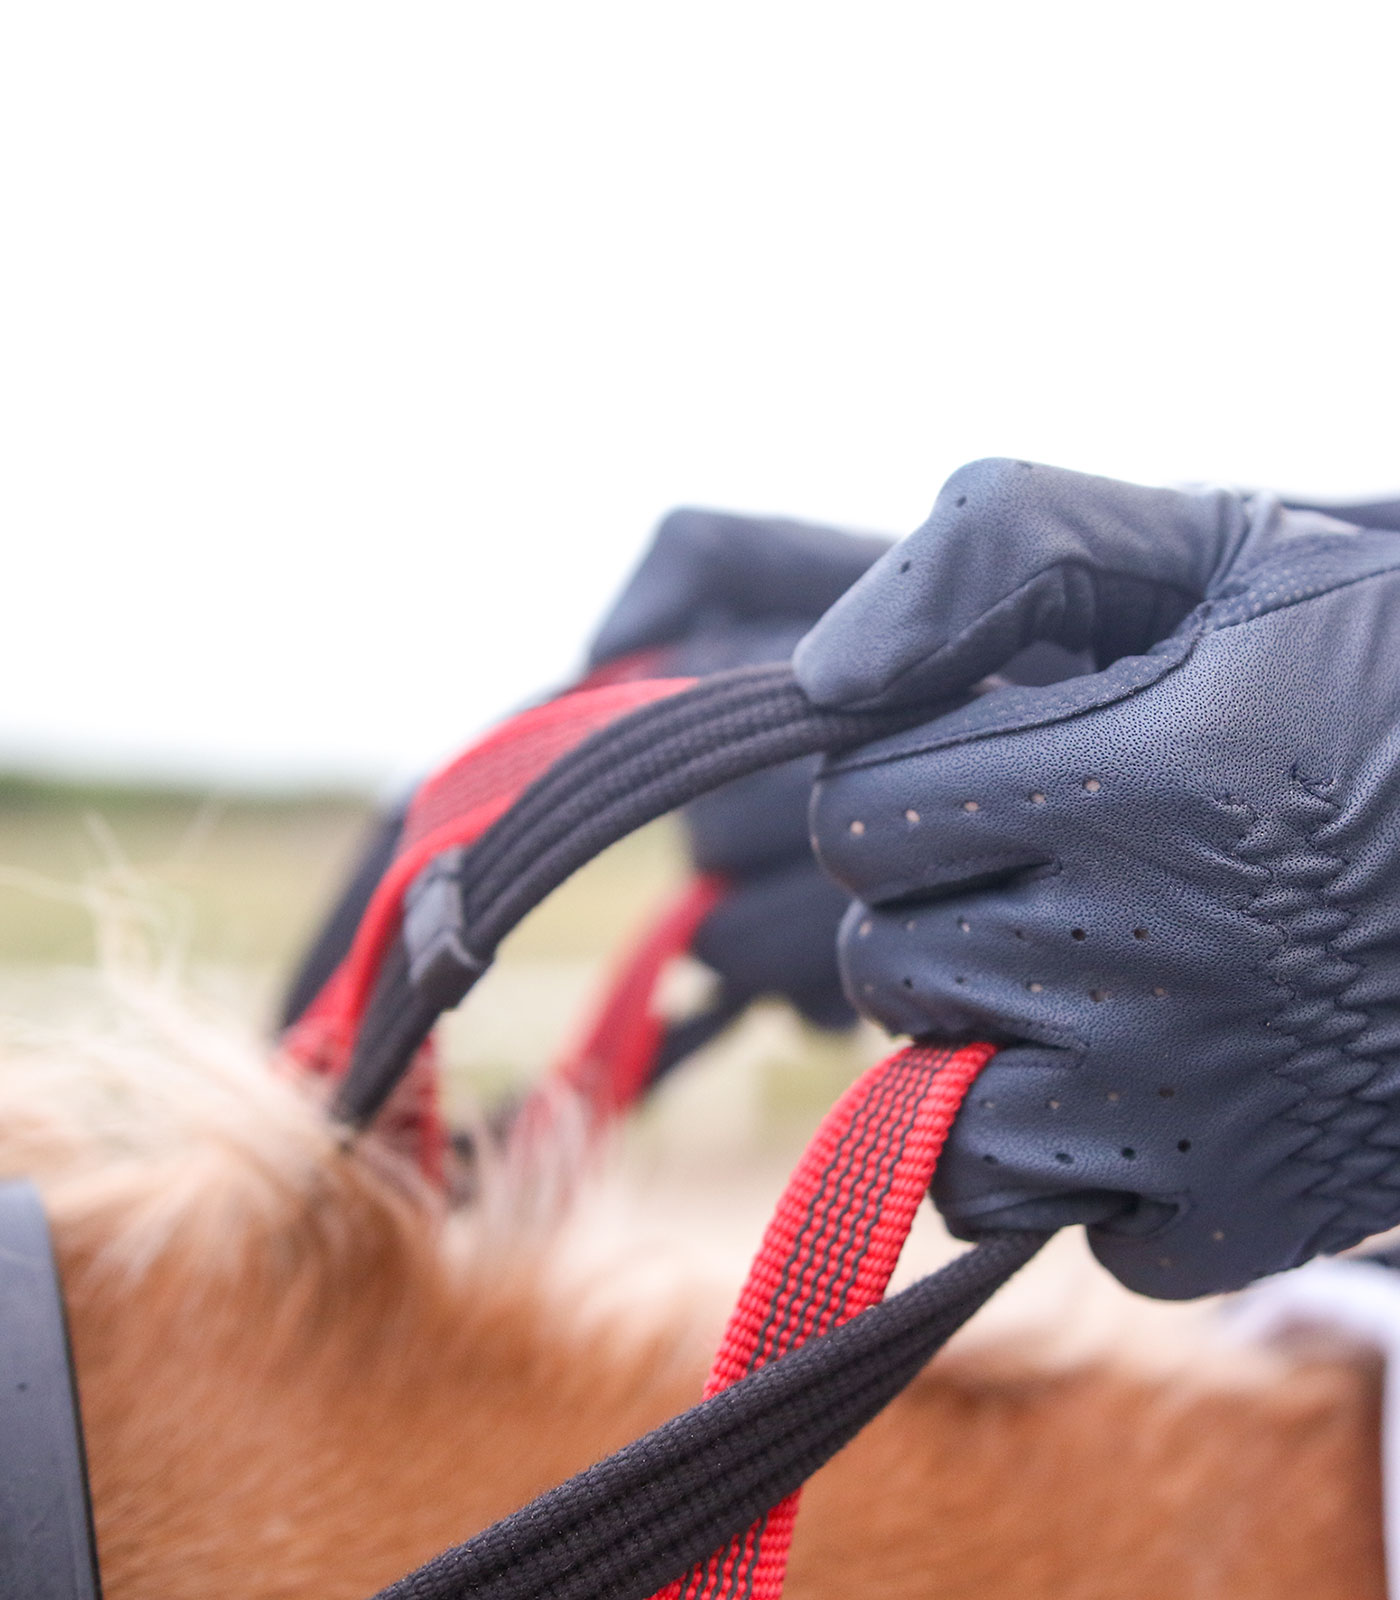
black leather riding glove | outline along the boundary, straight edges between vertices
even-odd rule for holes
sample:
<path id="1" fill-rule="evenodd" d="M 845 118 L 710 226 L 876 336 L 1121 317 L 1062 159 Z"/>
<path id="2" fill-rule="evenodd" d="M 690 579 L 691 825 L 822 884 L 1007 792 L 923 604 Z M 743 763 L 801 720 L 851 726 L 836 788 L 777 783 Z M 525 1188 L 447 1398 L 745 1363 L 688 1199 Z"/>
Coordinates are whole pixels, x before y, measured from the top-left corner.
<path id="1" fill-rule="evenodd" d="M 1169 1299 L 1228 1289 L 1400 1223 L 1400 538 L 1233 491 L 1160 491 L 1014 461 L 968 465 L 947 482 L 926 525 L 886 556 L 800 643 L 794 665 L 810 697 L 829 707 L 950 702 L 1034 639 L 1093 650 L 1100 670 L 1043 688 L 1000 688 L 830 765 L 812 801 L 821 860 L 858 901 L 842 924 L 841 951 L 849 996 L 890 1031 L 943 1038 L 990 1037 L 1005 1046 L 975 1084 L 940 1164 L 935 1197 L 956 1234 L 1087 1220 L 1095 1253 L 1131 1288 Z"/>
<path id="2" fill-rule="evenodd" d="M 598 632 L 589 659 L 595 667 L 642 649 L 663 649 L 659 670 L 699 676 L 737 666 L 785 660 L 809 625 L 890 547 L 890 540 L 789 521 L 680 509 L 662 520 L 651 547 Z M 812 1023 L 831 1029 L 850 1027 L 856 1018 L 843 993 L 836 958 L 836 930 L 850 899 L 817 868 L 808 839 L 807 810 L 816 761 L 797 761 L 738 781 L 691 804 L 684 813 L 694 863 L 701 872 L 722 874 L 730 889 L 697 931 L 692 950 L 721 980 L 716 1017 L 732 1017 L 760 995 L 781 995 Z"/>
<path id="3" fill-rule="evenodd" d="M 669 513 L 659 524 L 651 546 L 596 633 L 589 655 L 590 666 L 602 665 L 642 649 L 693 642 L 752 623 L 768 628 L 786 622 L 811 624 L 892 546 L 889 538 L 782 519 L 682 508 Z"/>

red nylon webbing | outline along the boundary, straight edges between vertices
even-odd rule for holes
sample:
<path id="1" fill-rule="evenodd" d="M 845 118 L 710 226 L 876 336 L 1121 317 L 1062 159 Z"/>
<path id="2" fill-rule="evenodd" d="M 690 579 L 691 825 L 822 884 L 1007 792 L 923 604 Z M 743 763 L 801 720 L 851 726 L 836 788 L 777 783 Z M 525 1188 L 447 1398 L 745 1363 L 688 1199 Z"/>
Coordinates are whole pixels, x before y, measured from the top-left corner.
<path id="1" fill-rule="evenodd" d="M 650 1083 L 667 1024 L 655 1005 L 660 982 L 668 964 L 688 950 L 697 929 L 727 890 L 724 881 L 715 875 L 693 878 L 650 926 L 616 972 L 583 1039 L 567 1051 L 523 1103 L 511 1129 L 511 1148 L 518 1159 L 529 1161 L 555 1150 L 560 1122 L 576 1126 L 580 1118 L 588 1143 L 637 1103 Z"/>
<path id="2" fill-rule="evenodd" d="M 603 1113 L 618 1114 L 630 1107 L 646 1089 L 665 1028 L 665 1020 L 656 1008 L 656 990 L 668 964 L 688 951 L 697 930 L 727 891 L 724 880 L 714 875 L 694 878 L 649 926 L 616 975 L 584 1039 L 554 1068 L 554 1077 Z"/>
<path id="3" fill-rule="evenodd" d="M 579 688 L 515 716 L 472 745 L 422 784 L 410 805 L 396 856 L 368 904 L 345 958 L 281 1044 L 293 1069 L 321 1077 L 340 1078 L 353 1054 L 355 1037 L 385 952 L 398 929 L 404 893 L 420 871 L 442 850 L 472 844 L 547 767 L 606 725 L 645 704 L 687 688 L 693 679 L 644 679 L 637 676 L 650 656 L 631 658 L 612 672 L 595 674 Z M 430 1183 L 443 1183 L 447 1138 L 440 1107 L 438 1070 L 431 1038 L 422 1048 L 381 1114 L 381 1132 L 409 1152 Z"/>
<path id="4" fill-rule="evenodd" d="M 618 682 L 582 688 L 518 714 L 473 745 L 420 786 L 409 809 L 397 855 L 374 892 L 343 962 L 283 1042 L 288 1053 L 303 1069 L 335 1077 L 344 1072 L 385 951 L 398 929 L 404 893 L 423 868 L 444 849 L 473 844 L 550 765 L 600 729 L 640 706 L 687 689 L 694 680 L 678 678 Z"/>
<path id="5" fill-rule="evenodd" d="M 766 1232 L 715 1359 L 705 1391 L 707 1397 L 816 1334 L 825 1333 L 876 1303 L 883 1294 L 958 1109 L 974 1078 L 996 1051 L 991 1044 L 973 1044 L 956 1050 L 912 1045 L 864 1073 L 828 1114 L 794 1174 Z M 656 1600 L 775 1600 L 781 1594 L 799 1495 L 795 1492 L 704 1564 L 656 1595 Z"/>

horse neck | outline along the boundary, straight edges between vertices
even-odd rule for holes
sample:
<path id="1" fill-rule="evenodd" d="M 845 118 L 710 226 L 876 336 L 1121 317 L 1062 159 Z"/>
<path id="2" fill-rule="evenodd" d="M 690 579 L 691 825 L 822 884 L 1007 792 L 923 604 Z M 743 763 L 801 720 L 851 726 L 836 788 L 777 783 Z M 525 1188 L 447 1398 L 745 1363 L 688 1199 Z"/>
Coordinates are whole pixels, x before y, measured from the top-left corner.
<path id="1" fill-rule="evenodd" d="M 591 1320 L 559 1289 L 546 1254 L 509 1239 L 466 1244 L 350 1159 L 328 1165 L 280 1206 L 191 1177 L 192 1205 L 167 1178 L 149 1189 L 159 1226 L 118 1227 L 101 1208 L 59 1219 L 58 1236 L 88 1434 L 99 1539 L 109 1600 L 185 1600 L 221 1592 L 256 1600 L 357 1600 L 694 1401 L 705 1364 L 687 1316 Z M 1140 1600 L 1173 1600 L 1183 1592 L 1251 1600 L 1370 1600 L 1381 1595 L 1374 1373 L 1346 1361 L 1299 1367 L 1269 1381 L 1219 1384 L 1133 1374 L 1103 1359 L 1053 1374 L 1027 1360 L 977 1352 L 942 1359 L 810 1484 L 798 1526 L 787 1600 L 879 1593 L 887 1600 L 978 1600 L 1013 1591 L 1027 1600 L 1090 1600 L 1130 1591 Z"/>
<path id="2" fill-rule="evenodd" d="M 206 1179 L 189 1180 L 202 1199 L 184 1208 L 161 1191 L 181 1178 L 150 1186 L 146 1204 L 167 1210 L 149 1247 L 150 1221 L 115 1223 L 108 1207 L 57 1219 L 56 1233 L 87 1435 L 99 1548 L 108 1600 L 173 1600 L 224 1592 L 252 1600 L 359 1600 L 693 1401 L 704 1367 L 680 1330 L 635 1333 L 614 1322 L 582 1325 L 554 1288 L 546 1252 L 524 1241 L 465 1239 L 347 1158 L 294 1199 L 259 1215 Z"/>

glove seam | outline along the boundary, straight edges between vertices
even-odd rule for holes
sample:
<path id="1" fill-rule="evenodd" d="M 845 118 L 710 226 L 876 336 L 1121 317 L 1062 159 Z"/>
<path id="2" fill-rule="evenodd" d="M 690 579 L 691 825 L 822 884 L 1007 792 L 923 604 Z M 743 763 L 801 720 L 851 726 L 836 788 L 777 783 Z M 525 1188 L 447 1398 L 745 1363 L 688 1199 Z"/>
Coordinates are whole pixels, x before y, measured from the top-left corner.
<path id="1" fill-rule="evenodd" d="M 1220 632 L 1261 620 L 1282 611 L 1329 597 L 1345 589 L 1381 578 L 1394 576 L 1399 568 L 1393 554 L 1391 558 L 1370 570 L 1335 580 L 1323 588 L 1316 588 L 1282 597 L 1272 604 L 1262 607 L 1249 605 L 1250 594 L 1267 575 L 1267 563 L 1253 570 L 1249 587 L 1240 593 L 1221 597 L 1211 603 L 1205 631 Z M 1319 549 L 1306 551 L 1308 555 L 1329 553 Z M 1349 547 L 1339 553 L 1354 556 L 1355 550 Z"/>
<path id="2" fill-rule="evenodd" d="M 1187 615 L 1207 597 L 1199 590 L 1164 579 L 1154 579 L 1135 572 L 1100 567 L 1085 559 L 1064 558 L 1038 568 L 1015 586 L 997 598 L 954 636 L 897 669 L 879 689 L 858 699 L 829 700 L 813 696 L 816 702 L 845 710 L 878 709 L 888 705 L 890 692 L 903 680 L 962 647 L 979 631 L 985 631 L 987 624 L 1008 611 L 1013 611 L 1022 594 L 1048 576 L 1071 572 L 1085 572 L 1095 579 L 1125 583 L 1158 594 L 1165 593 L 1179 596 L 1188 603 Z M 799 680 L 806 676 L 798 666 Z"/>
<path id="3" fill-rule="evenodd" d="M 1203 610 L 1190 634 L 1182 634 L 1162 644 L 1181 644 L 1180 653 L 1169 658 L 1164 651 L 1157 659 L 1163 663 L 1157 671 L 1137 682 L 1129 682 L 1088 703 L 1069 707 L 1046 705 L 1042 716 L 1016 719 L 1004 719 L 994 724 L 930 739 L 928 743 L 916 745 L 902 744 L 896 752 L 861 758 L 860 753 L 824 764 L 821 776 L 831 776 L 877 767 L 893 761 L 976 743 L 1025 731 L 1071 722 L 1113 705 L 1122 704 L 1160 684 L 1189 661 L 1207 630 Z M 1136 658 L 1145 662 L 1155 659 L 1151 654 Z M 1085 681 L 1072 679 L 1068 683 Z"/>
<path id="4" fill-rule="evenodd" d="M 1291 786 L 1326 811 L 1308 827 L 1281 813 L 1268 814 L 1230 795 L 1219 802 L 1242 817 L 1233 853 L 1245 866 L 1264 871 L 1266 884 L 1249 897 L 1243 909 L 1250 919 L 1273 934 L 1275 950 L 1255 963 L 1254 973 L 1279 999 L 1263 1024 L 1289 1044 L 1288 1059 L 1269 1065 L 1270 1074 L 1300 1096 L 1282 1117 L 1308 1135 L 1288 1159 L 1316 1173 L 1300 1195 L 1330 1204 L 1333 1214 L 1313 1231 L 1313 1242 L 1323 1240 L 1321 1248 L 1341 1248 L 1385 1225 L 1382 1213 L 1369 1223 L 1344 1222 L 1359 1209 L 1371 1210 L 1339 1159 L 1308 1153 L 1328 1138 L 1331 1124 L 1360 1108 L 1374 1113 L 1374 1121 L 1359 1141 L 1361 1148 L 1384 1149 L 1369 1144 L 1369 1134 L 1386 1120 L 1383 1109 L 1362 1097 L 1382 1069 L 1382 1062 L 1355 1049 L 1355 1039 L 1369 1030 L 1370 1012 L 1347 1001 L 1366 971 L 1364 964 L 1336 949 L 1336 941 L 1355 920 L 1352 910 L 1332 903 L 1328 892 L 1350 864 L 1348 857 L 1325 848 L 1318 835 L 1340 815 L 1340 808 L 1326 791 L 1331 785 L 1305 779 L 1296 768 L 1290 774 Z M 1288 918 L 1260 909 L 1270 891 L 1299 888 L 1279 871 L 1276 858 L 1285 852 L 1263 841 L 1251 850 L 1248 836 L 1279 827 L 1286 831 L 1290 846 L 1299 845 L 1331 869 L 1324 881 L 1304 888 L 1305 902 L 1295 916 L 1321 908 L 1337 910 L 1345 919 L 1343 926 L 1324 938 L 1300 938 L 1288 925 Z M 1306 1049 L 1330 1047 L 1341 1060 L 1370 1068 L 1364 1082 L 1329 1093 L 1317 1084 L 1317 1069 L 1303 1077 L 1290 1067 Z M 1298 951 L 1310 952 L 1313 967 L 1332 961 L 1347 969 L 1346 977 L 1307 991 L 1280 973 L 1280 964 Z M 1322 1017 L 1303 1023 L 1288 1020 L 1289 1009 L 1325 998 L 1327 1009 Z M 1331 1100 L 1339 1102 L 1326 1118 L 1316 1114 Z M 1347 1037 L 1337 1037 L 1339 1021 Z"/>
<path id="5" fill-rule="evenodd" d="M 1329 597 L 1349 587 L 1392 575 L 1398 568 L 1391 564 L 1335 582 L 1325 589 L 1288 597 L 1264 610 L 1250 609 L 1234 617 L 1224 613 L 1241 605 L 1248 596 L 1236 596 L 1224 601 L 1210 601 L 1199 607 L 1191 629 L 1161 643 L 1179 642 L 1183 647 L 1175 659 L 1168 659 L 1160 670 L 1139 682 L 1129 683 L 1086 704 L 1065 708 L 1046 706 L 1041 716 L 1002 719 L 994 724 L 944 736 L 916 745 L 902 744 L 896 753 L 861 758 L 859 753 L 824 766 L 822 776 L 868 769 L 893 761 L 1068 722 L 1131 699 L 1157 685 L 1186 665 L 1204 637 L 1260 621 L 1282 611 Z M 1150 654 L 1138 659 L 1152 661 Z"/>
<path id="6" fill-rule="evenodd" d="M 906 875 L 888 882 L 862 888 L 859 901 L 873 910 L 886 911 L 905 902 L 921 902 L 946 890 L 947 897 L 967 891 L 961 883 L 945 881 L 915 883 Z M 937 866 L 950 868 L 976 866 L 1009 873 L 1036 873 L 1048 877 L 1058 876 L 1063 870 L 1062 858 L 1057 855 L 1045 856 L 1034 861 L 1018 862 L 1003 851 L 953 856 L 939 856 Z M 818 863 L 848 894 L 855 892 L 836 875 L 836 866 L 828 867 L 818 856 Z"/>

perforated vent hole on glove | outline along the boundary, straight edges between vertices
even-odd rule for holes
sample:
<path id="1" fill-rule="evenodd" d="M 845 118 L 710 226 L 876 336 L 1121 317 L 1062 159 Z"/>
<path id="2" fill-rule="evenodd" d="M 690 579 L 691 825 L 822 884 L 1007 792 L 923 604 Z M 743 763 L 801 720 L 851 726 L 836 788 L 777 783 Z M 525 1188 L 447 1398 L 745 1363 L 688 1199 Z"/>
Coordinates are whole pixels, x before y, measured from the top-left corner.
<path id="1" fill-rule="evenodd" d="M 1087 939 L 1087 933 L 1085 929 L 1077 927 L 1071 930 L 1071 938 L 1077 941 L 1083 941 Z"/>
<path id="2" fill-rule="evenodd" d="M 1143 941 L 1149 939 L 1149 930 L 1140 926 L 1133 929 L 1133 936 L 1135 940 Z"/>
<path id="3" fill-rule="evenodd" d="M 1044 792 L 1038 791 L 1032 791 L 1028 797 L 1030 802 L 1035 805 L 1041 805 L 1045 804 L 1047 798 Z"/>
<path id="4" fill-rule="evenodd" d="M 979 801 L 970 799 L 962 802 L 961 809 L 967 813 L 975 813 L 981 810 Z"/>
<path id="5" fill-rule="evenodd" d="M 912 826 L 918 824 L 921 820 L 919 812 L 915 809 L 911 808 L 907 808 L 904 813 L 905 821 Z"/>
<path id="6" fill-rule="evenodd" d="M 1174 1097 L 1176 1093 L 1176 1089 L 1171 1086 L 1164 1086 L 1159 1088 L 1158 1093 L 1159 1097 L 1163 1099 L 1170 1099 Z"/>
<path id="7" fill-rule="evenodd" d="M 1069 1165 L 1073 1163 L 1073 1156 L 1069 1153 L 1064 1151 L 1060 1151 L 1055 1154 L 1055 1162 L 1065 1165 Z"/>
<path id="8" fill-rule="evenodd" d="M 1123 1159 L 1128 1160 L 1132 1160 L 1136 1159 L 1136 1150 L 1132 1147 L 1123 1147 L 1120 1152 Z"/>
<path id="9" fill-rule="evenodd" d="M 1153 996 L 1159 998 L 1166 997 L 1168 992 L 1166 988 L 1162 986 L 1155 986 L 1152 991 Z"/>
<path id="10" fill-rule="evenodd" d="M 1101 788 L 1101 782 L 1095 777 L 1087 777 L 1082 781 L 1082 786 L 1085 791 L 1091 793 L 1097 793 Z"/>
<path id="11" fill-rule="evenodd" d="M 1182 1153 L 1188 1153 L 1192 1146 L 1192 1142 L 1188 1139 L 1180 1139 L 1177 1144 L 1178 1151 Z"/>
<path id="12" fill-rule="evenodd" d="M 1092 1002 L 1099 1003 L 1106 1001 L 1109 997 L 1109 991 L 1101 989 L 1093 989 L 1088 992 L 1088 996 Z"/>

